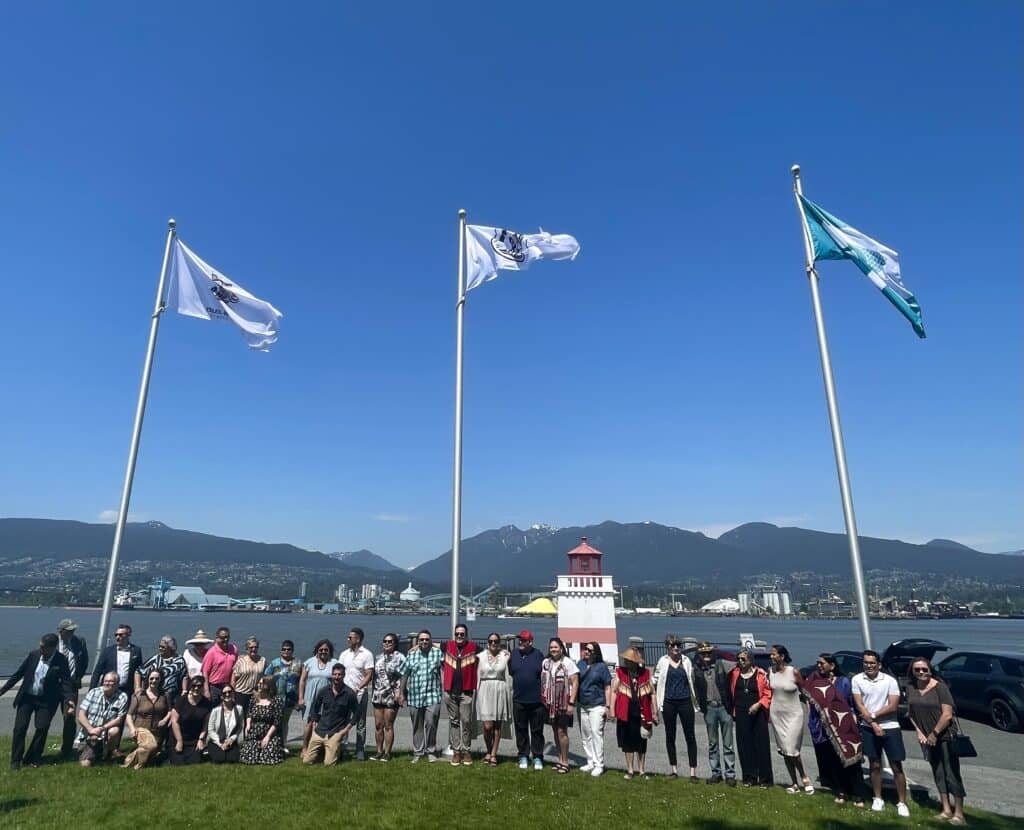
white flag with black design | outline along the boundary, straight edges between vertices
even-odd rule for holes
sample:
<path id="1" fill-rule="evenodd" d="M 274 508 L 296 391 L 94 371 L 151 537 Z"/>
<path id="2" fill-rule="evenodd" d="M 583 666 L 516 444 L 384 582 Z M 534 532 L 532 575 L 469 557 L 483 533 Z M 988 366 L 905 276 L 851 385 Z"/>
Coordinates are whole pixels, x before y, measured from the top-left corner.
<path id="1" fill-rule="evenodd" d="M 207 320 L 220 320 L 232 322 L 241 329 L 250 348 L 265 351 L 278 340 L 278 324 L 283 315 L 269 303 L 256 297 L 202 260 L 176 236 L 174 242 L 167 304 L 176 306 L 180 314 Z"/>
<path id="2" fill-rule="evenodd" d="M 574 237 L 564 234 L 551 234 L 542 230 L 535 234 L 522 234 L 506 229 L 468 224 L 466 237 L 467 281 L 466 288 L 467 292 L 485 282 L 496 278 L 499 270 L 525 270 L 532 262 L 543 259 L 556 260 L 575 259 L 580 250 L 580 245 Z"/>

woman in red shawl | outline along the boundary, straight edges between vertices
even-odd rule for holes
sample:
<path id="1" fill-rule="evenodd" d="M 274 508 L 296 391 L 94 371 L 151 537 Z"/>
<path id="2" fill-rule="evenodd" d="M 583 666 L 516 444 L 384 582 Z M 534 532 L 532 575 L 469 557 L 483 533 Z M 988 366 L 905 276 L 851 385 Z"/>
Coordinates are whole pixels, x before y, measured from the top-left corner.
<path id="1" fill-rule="evenodd" d="M 637 774 L 645 778 L 651 777 L 645 771 L 647 744 L 653 722 L 653 698 L 654 692 L 650 672 L 643 666 L 643 657 L 635 647 L 630 647 L 620 654 L 622 665 L 616 669 L 612 690 L 611 709 L 617 722 L 616 731 L 618 745 L 625 755 L 627 770 L 623 778 L 630 780 Z M 634 773 L 634 754 L 636 758 L 636 770 Z"/>

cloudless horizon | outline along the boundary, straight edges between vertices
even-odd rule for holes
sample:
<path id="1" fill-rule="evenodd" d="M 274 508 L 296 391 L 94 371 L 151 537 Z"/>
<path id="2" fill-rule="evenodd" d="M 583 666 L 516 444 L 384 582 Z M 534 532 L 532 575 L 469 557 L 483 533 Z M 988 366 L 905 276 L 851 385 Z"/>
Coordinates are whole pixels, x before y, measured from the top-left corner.
<path id="1" fill-rule="evenodd" d="M 0 416 L 6 459 L 0 481 L 0 515 L 112 521 L 119 499 L 168 217 L 196 254 L 283 312 L 280 339 L 267 354 L 250 352 L 235 328 L 164 313 L 131 504 L 131 520 L 326 551 L 369 549 L 403 567 L 450 549 L 458 208 L 474 223 L 573 234 L 583 247 L 575 262 L 540 262 L 469 292 L 465 316 L 464 538 L 502 524 L 566 526 L 649 520 L 715 535 L 750 520 L 842 533 L 843 522 L 790 165 L 801 164 L 805 196 L 900 253 L 903 279 L 923 308 L 925 341 L 850 262 L 821 262 L 818 271 L 860 534 L 920 542 L 941 536 L 990 552 L 1024 549 L 1022 193 L 1022 4 L 1015 2 L 809 3 L 753 5 L 698 3 L 642 6 L 519 4 L 513 10 L 465 3 L 377 6 L 182 3 L 168 9 L 118 2 L 89 7 L 63 2 L 8 7 L 0 37 L 5 123 L 0 132 L 0 251 L 9 298 L 0 361 L 6 400 Z"/>

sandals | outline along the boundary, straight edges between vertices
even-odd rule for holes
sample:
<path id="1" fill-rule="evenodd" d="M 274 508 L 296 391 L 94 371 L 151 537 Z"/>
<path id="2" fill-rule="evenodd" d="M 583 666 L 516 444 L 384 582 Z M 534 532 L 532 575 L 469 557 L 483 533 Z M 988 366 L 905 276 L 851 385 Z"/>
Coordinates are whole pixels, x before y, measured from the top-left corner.
<path id="1" fill-rule="evenodd" d="M 674 772 L 673 772 L 668 775 L 669 780 L 670 779 L 674 779 L 672 780 L 678 779 L 678 773 Z"/>
<path id="2" fill-rule="evenodd" d="M 814 794 L 815 790 L 810 779 L 804 776 L 803 781 L 803 792 L 807 794 Z"/>
<path id="3" fill-rule="evenodd" d="M 558 774 L 569 774 L 570 770 L 569 766 L 561 763 L 556 763 L 554 766 L 555 772 Z"/>
<path id="4" fill-rule="evenodd" d="M 799 786 L 795 785 L 791 785 L 787 787 L 786 786 L 785 791 L 790 794 L 797 794 L 801 791 Z"/>
<path id="5" fill-rule="evenodd" d="M 485 763 L 492 767 L 497 767 L 497 761 L 496 757 L 492 756 L 485 757 Z"/>
<path id="6" fill-rule="evenodd" d="M 624 774 L 623 778 L 626 780 L 632 780 L 634 776 L 634 774 L 632 771 L 628 771 Z"/>

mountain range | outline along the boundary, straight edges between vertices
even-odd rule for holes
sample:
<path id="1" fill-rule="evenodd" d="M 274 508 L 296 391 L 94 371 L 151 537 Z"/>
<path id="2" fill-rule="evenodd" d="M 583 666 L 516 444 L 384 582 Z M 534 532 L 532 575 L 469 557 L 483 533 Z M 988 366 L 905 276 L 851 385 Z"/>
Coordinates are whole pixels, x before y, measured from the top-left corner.
<path id="1" fill-rule="evenodd" d="M 558 529 L 539 524 L 524 530 L 511 525 L 481 533 L 461 543 L 461 580 L 480 589 L 495 581 L 507 589 L 551 585 L 556 575 L 566 571 L 566 553 L 585 536 L 590 544 L 603 552 L 603 572 L 613 574 L 620 585 L 666 584 L 689 580 L 707 584 L 731 585 L 759 574 L 833 574 L 849 578 L 849 560 L 846 535 L 759 523 L 743 524 L 714 539 L 703 534 L 651 522 L 625 523 L 606 521 L 602 524 Z M 286 544 L 269 544 L 175 529 L 158 522 L 129 523 L 122 548 L 122 561 L 244 563 L 268 563 L 316 572 L 342 583 L 379 582 L 390 588 L 402 588 L 410 579 L 417 587 L 445 586 L 450 579 L 451 551 L 407 571 L 368 550 L 326 554 Z M 1024 586 L 1024 557 L 986 554 L 946 539 L 920 544 L 861 536 L 860 545 L 865 570 L 928 574 L 943 578 L 968 577 L 1000 584 Z M 114 526 L 63 520 L 0 518 L 0 558 L 9 567 L 21 559 L 62 561 L 109 557 Z"/>

